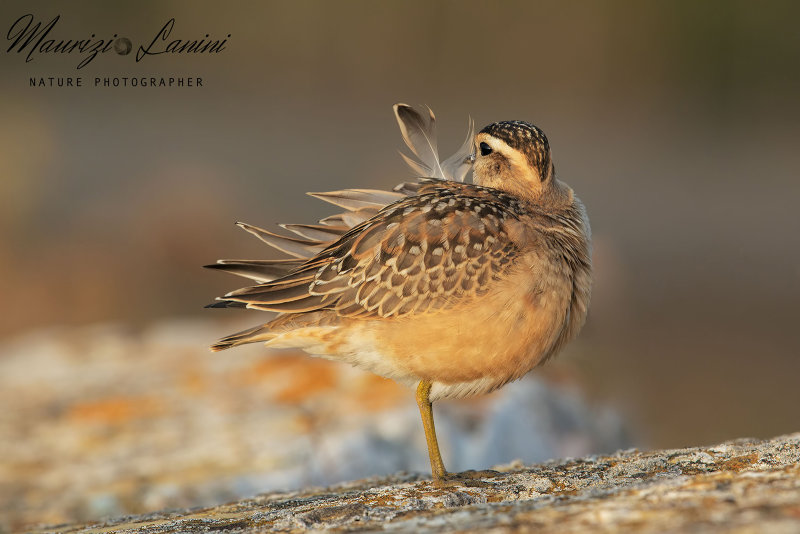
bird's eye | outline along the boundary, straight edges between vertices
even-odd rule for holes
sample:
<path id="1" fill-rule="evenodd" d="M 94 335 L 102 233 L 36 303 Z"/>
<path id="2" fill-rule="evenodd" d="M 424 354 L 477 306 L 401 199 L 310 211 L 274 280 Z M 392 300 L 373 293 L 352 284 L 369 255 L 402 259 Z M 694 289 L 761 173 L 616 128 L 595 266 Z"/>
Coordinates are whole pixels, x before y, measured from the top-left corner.
<path id="1" fill-rule="evenodd" d="M 481 142 L 479 146 L 481 155 L 483 156 L 487 156 L 493 152 L 492 148 L 486 143 L 485 142 Z"/>

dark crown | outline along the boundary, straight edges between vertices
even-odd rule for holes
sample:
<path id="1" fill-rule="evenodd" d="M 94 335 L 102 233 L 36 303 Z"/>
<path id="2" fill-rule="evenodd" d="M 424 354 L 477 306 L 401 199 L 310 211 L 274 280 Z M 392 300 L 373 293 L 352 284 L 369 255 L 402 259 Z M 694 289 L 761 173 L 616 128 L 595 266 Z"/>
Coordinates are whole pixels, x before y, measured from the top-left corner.
<path id="1" fill-rule="evenodd" d="M 537 170 L 542 180 L 548 175 L 551 162 L 549 142 L 543 131 L 537 127 L 529 123 L 517 120 L 518 121 L 504 121 L 491 124 L 482 129 L 480 133 L 486 133 L 505 142 L 510 147 L 517 150 L 525 155 L 530 165 Z"/>

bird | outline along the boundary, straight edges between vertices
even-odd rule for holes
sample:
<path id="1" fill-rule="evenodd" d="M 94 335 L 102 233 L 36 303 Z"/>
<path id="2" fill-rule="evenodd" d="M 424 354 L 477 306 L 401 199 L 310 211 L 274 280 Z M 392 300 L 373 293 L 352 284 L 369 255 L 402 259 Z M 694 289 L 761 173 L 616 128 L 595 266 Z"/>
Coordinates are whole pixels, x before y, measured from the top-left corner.
<path id="1" fill-rule="evenodd" d="M 253 284 L 226 294 L 207 307 L 235 307 L 277 312 L 272 320 L 220 339 L 210 347 L 214 352 L 257 341 L 274 348 L 298 348 L 314 356 L 340 361 L 415 388 L 434 481 L 444 481 L 455 476 L 444 467 L 435 430 L 432 405 L 437 400 L 485 394 L 521 377 L 553 357 L 566 343 L 575 338 L 586 320 L 592 288 L 591 231 L 586 209 L 570 187 L 556 178 L 549 141 L 540 127 L 518 120 L 495 122 L 474 133 L 472 119 L 466 141 L 454 155 L 443 161 L 439 159 L 433 111 L 422 113 L 403 103 L 393 107 L 404 142 L 414 157 L 401 153 L 417 177 L 390 190 L 348 189 L 308 194 L 346 210 L 320 220 L 318 224 L 280 224 L 298 237 L 290 237 L 243 223 L 237 225 L 291 258 L 264 260 L 220 260 L 206 267 L 250 278 Z M 472 184 L 465 180 L 471 170 Z"/>

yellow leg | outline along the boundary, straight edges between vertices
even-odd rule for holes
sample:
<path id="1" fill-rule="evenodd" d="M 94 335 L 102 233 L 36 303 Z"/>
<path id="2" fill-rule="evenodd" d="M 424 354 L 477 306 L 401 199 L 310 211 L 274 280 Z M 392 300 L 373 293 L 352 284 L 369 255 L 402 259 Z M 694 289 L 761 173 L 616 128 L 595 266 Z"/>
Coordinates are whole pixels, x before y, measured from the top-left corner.
<path id="1" fill-rule="evenodd" d="M 416 398 L 419 408 L 426 437 L 433 479 L 437 481 L 444 480 L 447 473 L 442 460 L 435 431 L 432 408 L 429 396 L 432 385 L 430 381 L 423 381 L 419 383 L 416 392 Z"/>

